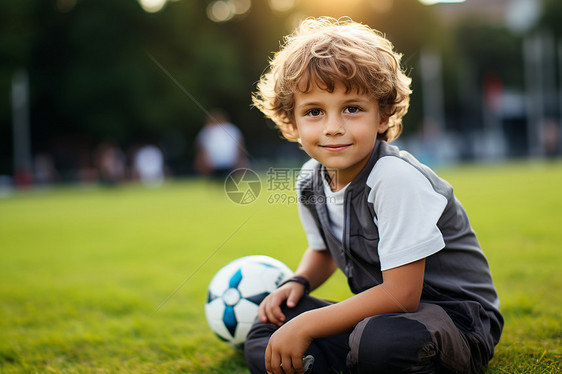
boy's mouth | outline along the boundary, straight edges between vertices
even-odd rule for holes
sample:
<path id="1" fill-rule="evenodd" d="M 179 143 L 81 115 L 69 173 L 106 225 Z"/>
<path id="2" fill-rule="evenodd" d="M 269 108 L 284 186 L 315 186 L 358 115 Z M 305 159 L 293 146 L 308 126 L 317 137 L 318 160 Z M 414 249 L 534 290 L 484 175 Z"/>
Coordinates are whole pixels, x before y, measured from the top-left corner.
<path id="1" fill-rule="evenodd" d="M 350 144 L 324 144 L 326 145 L 321 145 L 321 147 L 329 151 L 341 151 L 346 149 L 352 145 Z"/>

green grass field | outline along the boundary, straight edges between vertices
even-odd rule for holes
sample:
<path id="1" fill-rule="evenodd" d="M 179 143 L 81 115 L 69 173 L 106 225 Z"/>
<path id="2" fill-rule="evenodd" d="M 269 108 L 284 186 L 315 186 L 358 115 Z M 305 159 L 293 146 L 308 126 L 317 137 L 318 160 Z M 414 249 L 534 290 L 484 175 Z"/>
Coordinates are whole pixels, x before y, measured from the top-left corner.
<path id="1" fill-rule="evenodd" d="M 295 269 L 305 244 L 294 204 L 268 202 L 266 190 L 255 203 L 243 206 L 232 204 L 220 186 L 213 186 L 201 180 L 170 182 L 160 189 L 146 189 L 136 185 L 107 188 L 58 187 L 44 192 L 31 191 L 0 199 L 0 373 L 59 373 L 177 372 L 182 373 L 248 373 L 242 354 L 219 341 L 207 327 L 203 310 L 207 286 L 214 273 L 227 262 L 245 255 L 264 254 L 277 258 Z M 439 171 L 441 175 L 450 181 L 468 213 L 488 258 L 499 293 L 506 322 L 503 337 L 489 366 L 488 373 L 561 373 L 562 298 L 562 162 L 546 164 L 519 163 L 496 166 L 467 166 Z M 337 300 L 349 296 L 343 276 L 339 273 L 313 294 Z"/>

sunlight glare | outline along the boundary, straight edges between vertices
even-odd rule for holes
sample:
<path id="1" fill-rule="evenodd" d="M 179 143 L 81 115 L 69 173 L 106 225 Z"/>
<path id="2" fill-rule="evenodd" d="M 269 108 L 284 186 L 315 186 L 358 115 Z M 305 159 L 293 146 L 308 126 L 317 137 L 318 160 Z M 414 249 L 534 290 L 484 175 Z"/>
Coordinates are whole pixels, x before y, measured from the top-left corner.
<path id="1" fill-rule="evenodd" d="M 393 0 L 371 0 L 370 3 L 371 7 L 375 12 L 380 13 L 384 13 L 389 12 L 393 5 Z"/>
<path id="2" fill-rule="evenodd" d="M 233 9 L 228 2 L 222 0 L 218 0 L 209 4 L 207 8 L 207 14 L 210 19 L 215 22 L 224 22 L 230 20 L 234 15 Z"/>
<path id="3" fill-rule="evenodd" d="M 271 9 L 278 12 L 286 12 L 292 9 L 295 5 L 295 0 L 269 0 L 268 2 Z"/>
<path id="4" fill-rule="evenodd" d="M 432 5 L 440 3 L 462 3 L 466 1 L 467 0 L 419 0 L 419 2 L 425 5 Z"/>
<path id="5" fill-rule="evenodd" d="M 367 11 L 370 11 L 370 1 L 366 0 L 348 0 L 344 1 L 338 0 L 309 0 L 300 2 L 298 6 L 302 6 L 305 13 L 317 14 L 321 11 L 321 15 L 329 16 L 337 18 L 344 16 L 360 15 Z"/>
<path id="6" fill-rule="evenodd" d="M 230 2 L 232 9 L 233 13 L 237 15 L 241 15 L 246 13 L 250 10 L 251 6 L 252 5 L 251 0 L 230 0 Z"/>
<path id="7" fill-rule="evenodd" d="M 139 0 L 139 2 L 141 6 L 146 12 L 153 13 L 160 11 L 164 6 L 166 4 L 167 0 Z"/>

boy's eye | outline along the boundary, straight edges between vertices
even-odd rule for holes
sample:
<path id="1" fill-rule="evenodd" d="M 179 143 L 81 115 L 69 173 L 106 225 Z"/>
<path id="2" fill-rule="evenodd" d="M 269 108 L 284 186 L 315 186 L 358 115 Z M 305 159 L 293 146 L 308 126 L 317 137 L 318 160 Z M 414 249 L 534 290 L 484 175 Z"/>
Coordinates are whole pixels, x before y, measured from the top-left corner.
<path id="1" fill-rule="evenodd" d="M 349 106 L 347 107 L 346 107 L 345 111 L 352 114 L 355 113 L 357 113 L 361 111 L 361 108 L 357 106 Z"/>
<path id="2" fill-rule="evenodd" d="M 305 113 L 307 114 L 305 115 L 314 116 L 318 116 L 322 114 L 322 111 L 320 109 L 314 108 L 315 109 L 311 109 Z"/>

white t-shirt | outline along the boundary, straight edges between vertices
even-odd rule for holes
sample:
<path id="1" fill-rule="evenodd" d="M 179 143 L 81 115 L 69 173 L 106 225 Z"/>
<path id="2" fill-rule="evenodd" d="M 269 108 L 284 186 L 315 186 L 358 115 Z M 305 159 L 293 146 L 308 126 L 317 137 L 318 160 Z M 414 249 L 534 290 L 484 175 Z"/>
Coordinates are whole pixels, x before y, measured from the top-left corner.
<path id="1" fill-rule="evenodd" d="M 445 243 L 437 224 L 447 204 L 446 197 L 436 192 L 427 178 L 413 166 L 400 158 L 390 156 L 379 159 L 373 168 L 366 182 L 371 189 L 367 203 L 372 204 L 375 212 L 374 222 L 379 232 L 378 253 L 382 270 L 387 270 L 425 258 L 445 248 Z M 344 197 L 347 186 L 343 189 L 334 193 L 324 181 L 324 188 L 331 229 L 335 237 L 342 241 L 344 226 Z M 298 209 L 300 217 L 310 248 L 318 250 L 325 250 L 326 246 L 311 214 L 307 208 L 299 202 Z"/>

